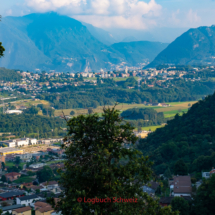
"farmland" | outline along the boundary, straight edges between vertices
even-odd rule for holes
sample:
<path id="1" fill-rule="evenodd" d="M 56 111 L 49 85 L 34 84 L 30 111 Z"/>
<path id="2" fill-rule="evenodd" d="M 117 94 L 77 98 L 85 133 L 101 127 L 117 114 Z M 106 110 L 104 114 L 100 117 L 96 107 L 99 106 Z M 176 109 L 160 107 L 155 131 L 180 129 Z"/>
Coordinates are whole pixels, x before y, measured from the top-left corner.
<path id="1" fill-rule="evenodd" d="M 143 104 L 124 104 L 126 103 L 118 104 L 116 107 L 116 109 L 120 111 L 124 111 L 128 109 L 135 108 L 151 108 L 156 109 L 157 112 L 164 112 L 165 118 L 172 117 L 178 113 L 183 112 L 187 112 L 188 108 L 197 102 L 195 101 L 192 102 L 181 102 L 167 103 L 171 105 L 170 107 L 163 107 L 151 106 L 147 106 Z M 77 116 L 83 114 L 87 114 L 89 110 L 85 109 L 64 109 L 62 110 L 56 110 L 55 112 L 55 116 L 59 116 L 63 114 L 61 113 L 64 113 L 64 115 L 70 115 L 70 112 L 73 111 L 75 112 L 75 116 Z M 94 109 L 93 110 L 94 113 L 102 113 L 104 107 L 102 106 L 100 106 Z M 106 106 L 111 108 L 114 106 Z"/>

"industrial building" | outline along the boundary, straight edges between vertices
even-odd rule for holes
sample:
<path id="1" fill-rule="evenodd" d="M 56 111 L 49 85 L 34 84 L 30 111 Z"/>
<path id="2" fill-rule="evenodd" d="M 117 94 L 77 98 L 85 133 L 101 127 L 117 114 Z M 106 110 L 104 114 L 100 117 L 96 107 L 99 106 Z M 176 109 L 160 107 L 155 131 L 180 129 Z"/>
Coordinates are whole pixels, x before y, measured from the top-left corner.
<path id="1" fill-rule="evenodd" d="M 2 156 L 6 156 L 8 154 L 23 154 L 23 150 L 15 148 L 6 147 L 4 148 L 0 148 L 0 155 Z"/>
<path id="2" fill-rule="evenodd" d="M 24 146 L 33 145 L 37 144 L 37 139 L 33 138 L 34 139 L 28 138 L 19 138 L 21 139 L 16 139 L 10 140 L 0 141 L 0 144 L 4 144 L 8 146 L 9 147 L 20 147 Z"/>

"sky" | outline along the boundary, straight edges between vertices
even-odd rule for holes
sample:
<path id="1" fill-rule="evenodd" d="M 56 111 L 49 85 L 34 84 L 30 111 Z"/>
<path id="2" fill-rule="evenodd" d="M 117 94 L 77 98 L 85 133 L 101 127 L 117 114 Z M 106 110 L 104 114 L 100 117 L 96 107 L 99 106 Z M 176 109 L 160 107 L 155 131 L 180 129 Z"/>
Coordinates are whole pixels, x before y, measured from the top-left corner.
<path id="1" fill-rule="evenodd" d="M 101 28 L 111 28 L 124 29 L 147 30 L 166 27 L 167 28 L 195 28 L 201 26 L 210 26 L 215 24 L 215 0 L 0 0 L 0 13 L 3 17 L 8 16 L 22 16 L 30 13 L 55 11 L 61 14 L 66 15 Z"/>

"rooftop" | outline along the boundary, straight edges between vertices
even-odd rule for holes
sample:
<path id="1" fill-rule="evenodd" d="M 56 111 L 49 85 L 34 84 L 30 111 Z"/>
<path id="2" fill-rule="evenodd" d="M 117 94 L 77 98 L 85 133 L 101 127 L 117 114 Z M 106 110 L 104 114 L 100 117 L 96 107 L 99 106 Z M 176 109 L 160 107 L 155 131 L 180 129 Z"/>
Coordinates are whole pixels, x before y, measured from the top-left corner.
<path id="1" fill-rule="evenodd" d="M 17 196 L 22 195 L 26 192 L 22 191 L 18 191 L 16 192 L 14 191 L 10 191 L 12 192 L 0 193 L 0 197 L 7 198 Z"/>
<path id="2" fill-rule="evenodd" d="M 18 198 L 22 201 L 27 200 L 34 199 L 38 198 L 38 196 L 34 194 L 32 195 L 28 195 L 21 197 Z"/>
<path id="3" fill-rule="evenodd" d="M 0 153 L 9 152 L 18 151 L 22 151 L 22 150 L 17 148 L 3 147 L 5 148 L 0 148 Z"/>
<path id="4" fill-rule="evenodd" d="M 22 208 L 24 206 L 20 204 L 17 205 L 13 205 L 4 207 L 0 207 L 0 209 L 2 209 L 4 211 L 11 210 L 19 208 Z"/>
<path id="5" fill-rule="evenodd" d="M 24 207 L 13 210 L 18 213 L 22 213 L 30 210 L 31 212 L 31 207 L 30 206 Z"/>

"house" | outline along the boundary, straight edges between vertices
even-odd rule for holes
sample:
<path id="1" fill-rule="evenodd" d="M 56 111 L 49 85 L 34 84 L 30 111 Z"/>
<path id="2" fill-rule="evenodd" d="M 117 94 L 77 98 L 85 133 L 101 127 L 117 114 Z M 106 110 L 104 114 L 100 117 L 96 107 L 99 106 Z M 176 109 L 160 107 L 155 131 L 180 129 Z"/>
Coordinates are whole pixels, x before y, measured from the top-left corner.
<path id="1" fill-rule="evenodd" d="M 15 209 L 12 211 L 12 215 L 31 215 L 31 210 L 32 208 L 28 206 L 27 207 L 23 207 L 21 208 Z"/>
<path id="2" fill-rule="evenodd" d="M 155 195 L 155 190 L 147 186 L 143 186 L 142 188 L 144 193 L 145 192 L 149 195 L 153 195 L 151 196 Z"/>
<path id="3" fill-rule="evenodd" d="M 206 179 L 210 178 L 210 172 L 202 172 L 202 178 L 206 178 Z"/>
<path id="4" fill-rule="evenodd" d="M 210 176 L 213 174 L 215 174 L 215 170 L 213 166 L 212 169 L 210 172 Z"/>
<path id="5" fill-rule="evenodd" d="M 38 196 L 34 194 L 33 195 L 29 195 L 21 197 L 16 198 L 16 204 L 20 204 L 28 206 L 30 206 L 34 207 L 34 202 L 42 199 L 41 198 L 41 197 Z"/>
<path id="6" fill-rule="evenodd" d="M 26 161 L 31 160 L 32 156 L 32 154 L 31 153 L 28 153 L 19 155 L 16 156 L 20 157 L 21 160 Z"/>
<path id="7" fill-rule="evenodd" d="M 53 213 L 54 211 L 51 205 L 48 204 L 43 202 L 36 202 L 35 205 L 35 215 L 51 215 L 52 211 Z"/>
<path id="8" fill-rule="evenodd" d="M 192 190 L 191 177 L 189 176 L 176 176 L 172 179 L 174 179 L 172 186 L 171 185 L 170 190 L 172 187 L 173 191 L 172 194 L 174 197 L 179 196 L 179 197 L 182 196 L 191 196 Z"/>
<path id="9" fill-rule="evenodd" d="M 159 186 L 159 183 L 155 182 L 150 182 L 150 187 L 154 190 L 156 191 Z"/>
<path id="10" fill-rule="evenodd" d="M 49 181 L 51 182 L 45 182 L 40 185 L 44 188 L 41 190 L 47 190 L 52 192 L 56 194 L 56 193 L 60 193 L 61 191 L 61 189 L 59 187 L 58 182 L 54 181 Z"/>
<path id="11" fill-rule="evenodd" d="M 0 193 L 0 200 L 4 201 L 13 199 L 19 197 L 24 196 L 25 192 L 23 191 L 10 191 L 12 192 Z"/>
<path id="12" fill-rule="evenodd" d="M 16 172 L 13 172 L 5 174 L 5 176 L 8 182 L 9 181 L 13 181 L 18 179 L 21 175 L 21 174 Z"/>
<path id="13" fill-rule="evenodd" d="M 12 213 L 12 210 L 20 208 L 23 208 L 23 205 L 12 205 L 10 206 L 0 207 L 0 208 L 3 212 L 3 214 L 6 214 L 8 211 L 8 213 Z"/>

